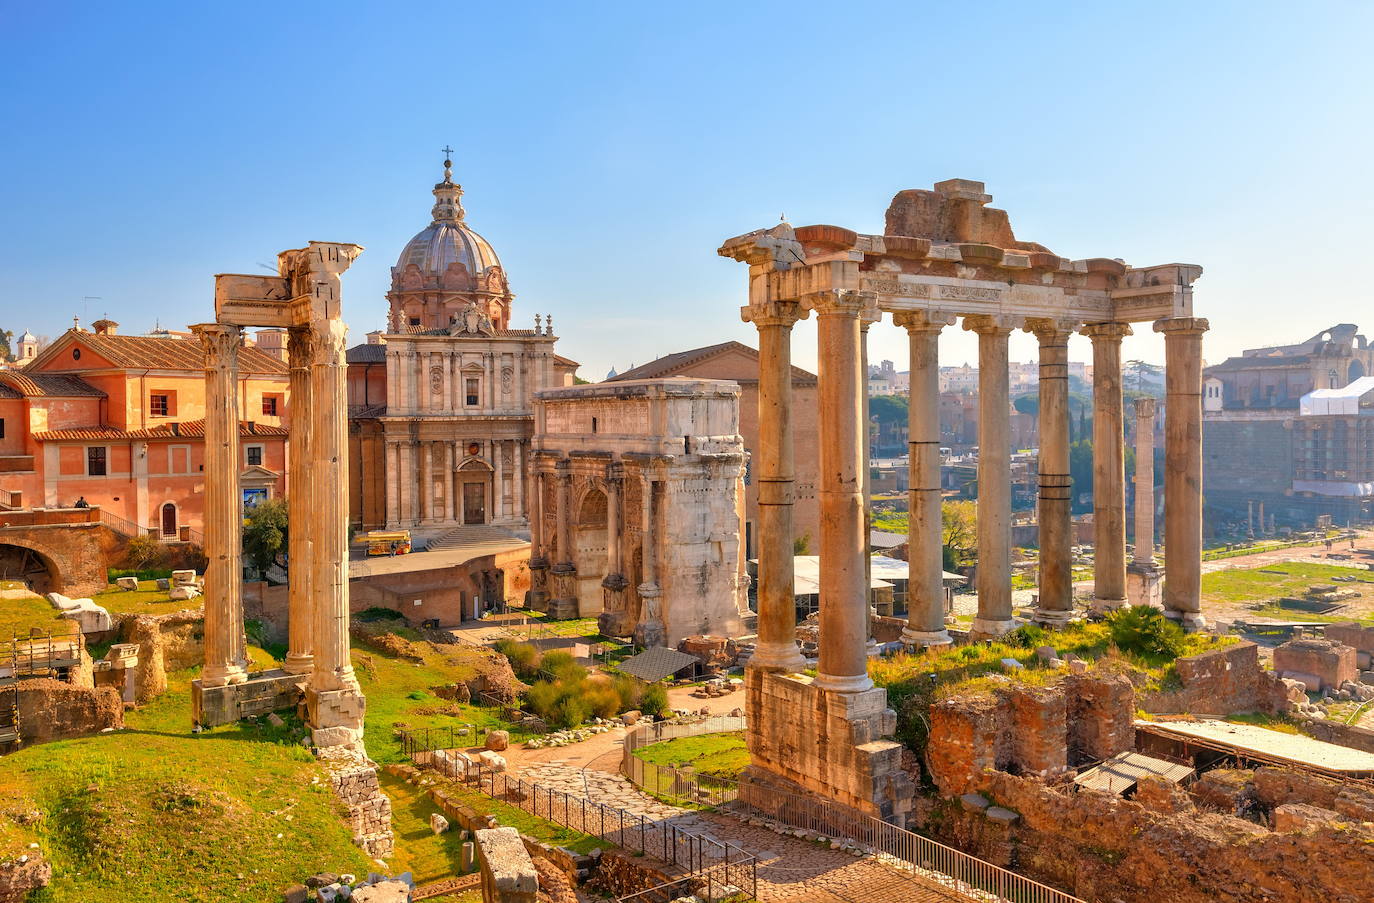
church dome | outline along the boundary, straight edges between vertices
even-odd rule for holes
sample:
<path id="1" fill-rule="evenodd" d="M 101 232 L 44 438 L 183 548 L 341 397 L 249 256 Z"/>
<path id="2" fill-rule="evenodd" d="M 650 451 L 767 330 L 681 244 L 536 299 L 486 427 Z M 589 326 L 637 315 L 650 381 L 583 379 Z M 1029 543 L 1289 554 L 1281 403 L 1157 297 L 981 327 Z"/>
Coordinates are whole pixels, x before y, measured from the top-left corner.
<path id="1" fill-rule="evenodd" d="M 463 191 L 460 185 L 451 180 L 451 160 L 446 159 L 443 181 L 434 186 L 433 193 L 436 201 L 432 211 L 432 223 L 410 240 L 401 253 L 396 265 L 397 271 L 404 271 L 413 263 L 423 274 L 444 274 L 453 263 L 462 263 L 473 277 L 478 277 L 491 268 L 500 268 L 500 261 L 489 242 L 470 228 L 464 221 L 465 212 L 460 201 Z"/>

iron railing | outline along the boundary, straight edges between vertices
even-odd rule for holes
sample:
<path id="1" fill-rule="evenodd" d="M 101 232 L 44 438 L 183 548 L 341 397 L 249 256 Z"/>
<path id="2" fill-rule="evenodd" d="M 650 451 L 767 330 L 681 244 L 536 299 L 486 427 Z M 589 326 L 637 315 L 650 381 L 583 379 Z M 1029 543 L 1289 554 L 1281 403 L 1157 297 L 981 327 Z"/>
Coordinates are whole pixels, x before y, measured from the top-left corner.
<path id="1" fill-rule="evenodd" d="M 483 726 L 475 726 L 471 728 L 456 728 L 452 726 L 435 728 L 421 728 L 398 731 L 403 753 L 413 760 L 420 754 L 443 750 L 463 749 L 483 745 L 489 729 Z M 466 729 L 466 735 L 459 732 Z"/>
<path id="2" fill-rule="evenodd" d="M 737 846 L 678 828 L 672 821 L 655 821 L 648 817 L 510 776 L 452 756 L 423 754 L 438 750 L 422 750 L 426 740 L 433 742 L 437 735 L 415 738 L 411 736 L 424 731 L 400 731 L 403 748 L 416 764 L 473 787 L 493 799 L 513 805 L 530 814 L 635 853 L 652 856 L 685 871 L 687 876 L 705 876 L 709 873 L 717 884 L 738 887 L 751 898 L 757 894 L 757 859 Z"/>
<path id="3" fill-rule="evenodd" d="M 747 723 L 743 716 L 713 716 L 704 720 L 685 723 L 656 722 L 636 726 L 627 732 L 624 742 L 621 771 L 635 786 L 654 796 L 670 800 L 680 805 L 687 804 L 716 808 L 734 800 L 738 797 L 738 783 L 733 780 L 698 774 L 677 768 L 652 764 L 635 755 L 635 751 L 649 745 L 683 737 L 745 730 Z"/>
<path id="4" fill-rule="evenodd" d="M 717 874 L 717 869 L 709 869 L 703 874 L 675 879 L 644 890 L 614 899 L 613 903 L 667 903 L 685 897 L 695 897 L 719 903 L 745 903 L 755 898 L 743 889 L 730 883 L 728 877 Z"/>

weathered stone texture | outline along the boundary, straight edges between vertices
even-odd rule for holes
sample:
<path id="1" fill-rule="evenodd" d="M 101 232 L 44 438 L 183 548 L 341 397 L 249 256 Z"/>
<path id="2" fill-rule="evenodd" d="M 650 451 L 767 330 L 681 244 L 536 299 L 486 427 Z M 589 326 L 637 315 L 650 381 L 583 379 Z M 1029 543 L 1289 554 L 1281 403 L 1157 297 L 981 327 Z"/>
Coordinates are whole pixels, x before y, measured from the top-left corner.
<path id="1" fill-rule="evenodd" d="M 539 874 L 516 829 L 508 827 L 477 830 L 475 836 L 482 876 L 483 898 L 488 903 L 535 903 L 539 889 Z"/>
<path id="2" fill-rule="evenodd" d="M 1293 673 L 1317 676 L 1323 688 L 1338 688 L 1348 681 L 1355 681 L 1358 677 L 1356 650 L 1350 646 L 1327 639 L 1315 639 L 1308 638 L 1290 640 L 1275 649 L 1273 655 L 1273 670 L 1279 674 Z"/>
<path id="3" fill-rule="evenodd" d="M 1020 772 L 1050 776 L 1063 772 L 1067 767 L 1067 726 L 1065 693 L 1061 687 L 1041 687 L 1016 685 L 1006 691 L 1011 724 L 1010 733 L 1012 759 Z"/>
<path id="4" fill-rule="evenodd" d="M 1186 713 L 1221 716 L 1237 712 L 1254 711 L 1277 713 L 1287 708 L 1287 690 L 1276 673 L 1265 670 L 1259 662 L 1257 646 L 1248 642 L 1178 659 L 1174 665 L 1182 686 L 1180 691 L 1144 694 L 1140 701 L 1141 708 L 1153 713 Z"/>
<path id="5" fill-rule="evenodd" d="M 393 835 L 391 827 L 391 801 L 381 790 L 377 778 L 377 766 L 363 755 L 344 746 L 330 746 L 317 751 L 328 772 L 331 787 L 346 809 L 346 820 L 352 831 L 354 842 L 374 858 L 389 857 L 393 848 Z"/>
<path id="6" fill-rule="evenodd" d="M 1252 806 L 1257 800 L 1253 783 L 1254 771 L 1238 769 L 1215 769 L 1202 775 L 1189 786 L 1188 790 L 1198 805 L 1213 809 L 1229 815 L 1238 815 Z"/>
<path id="7" fill-rule="evenodd" d="M 52 867 L 38 850 L 28 850 L 22 863 L 17 857 L 13 861 L 0 863 L 0 903 L 25 903 L 29 898 L 31 893 L 47 885 L 52 878 Z"/>
<path id="8" fill-rule="evenodd" d="M 204 656 L 203 635 L 203 613 L 198 610 L 186 610 L 159 616 L 138 614 L 116 616 L 122 642 L 138 644 L 140 648 L 138 664 L 135 670 L 135 701 L 141 706 L 165 692 L 167 687 L 166 673 L 201 664 Z"/>
<path id="9" fill-rule="evenodd" d="M 1134 724 L 1135 692 L 1129 680 L 1121 674 L 1073 674 L 1064 679 L 1063 685 L 1068 701 L 1068 753 L 1071 763 L 1102 760 L 1134 747 Z"/>
<path id="10" fill-rule="evenodd" d="M 111 687 L 78 687 L 54 679 L 42 678 L 21 681 L 17 684 L 20 735 L 26 744 L 88 735 L 108 729 L 123 728 L 123 702 L 119 691 Z"/>

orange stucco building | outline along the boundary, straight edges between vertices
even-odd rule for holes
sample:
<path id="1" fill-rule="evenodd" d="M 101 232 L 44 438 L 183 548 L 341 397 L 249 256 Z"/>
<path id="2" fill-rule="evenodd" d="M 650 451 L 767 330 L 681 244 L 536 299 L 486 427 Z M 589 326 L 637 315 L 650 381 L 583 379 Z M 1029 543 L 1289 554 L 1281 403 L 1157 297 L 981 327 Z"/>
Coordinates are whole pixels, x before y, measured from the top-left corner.
<path id="1" fill-rule="evenodd" d="M 198 341 L 167 336 L 120 336 L 115 323 L 102 319 L 91 332 L 75 328 L 67 331 L 20 369 L 0 370 L 0 507 L 70 507 L 82 498 L 109 516 L 129 521 L 127 532 L 147 532 L 166 538 L 197 539 L 202 524 L 205 396 L 204 354 Z M 244 499 L 246 503 L 285 492 L 288 383 L 286 364 L 254 347 L 241 350 L 240 407 Z"/>

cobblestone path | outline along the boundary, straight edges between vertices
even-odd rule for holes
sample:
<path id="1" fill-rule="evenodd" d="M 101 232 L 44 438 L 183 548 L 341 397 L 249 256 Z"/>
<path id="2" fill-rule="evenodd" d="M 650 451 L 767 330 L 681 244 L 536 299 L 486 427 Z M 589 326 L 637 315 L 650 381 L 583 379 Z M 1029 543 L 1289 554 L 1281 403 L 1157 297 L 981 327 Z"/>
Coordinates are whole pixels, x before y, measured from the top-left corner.
<path id="1" fill-rule="evenodd" d="M 966 903 L 970 899 L 924 877 L 910 875 L 876 861 L 750 825 L 729 815 L 680 809 L 644 795 L 621 775 L 575 768 L 559 762 L 530 764 L 519 773 L 522 778 L 573 796 L 612 806 L 658 821 L 668 821 L 682 830 L 732 844 L 758 857 L 758 899 L 764 903 Z"/>

